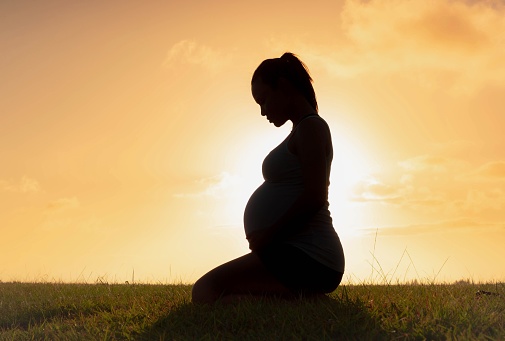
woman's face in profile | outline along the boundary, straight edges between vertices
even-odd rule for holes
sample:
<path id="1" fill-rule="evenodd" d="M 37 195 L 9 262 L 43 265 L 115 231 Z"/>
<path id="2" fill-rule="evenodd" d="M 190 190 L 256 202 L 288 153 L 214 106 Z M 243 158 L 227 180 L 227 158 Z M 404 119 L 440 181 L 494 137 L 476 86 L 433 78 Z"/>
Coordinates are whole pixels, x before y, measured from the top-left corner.
<path id="1" fill-rule="evenodd" d="M 287 114 L 287 102 L 285 97 L 280 89 L 275 89 L 258 79 L 252 83 L 251 87 L 252 95 L 257 104 L 260 105 L 261 111 L 261 115 L 266 117 L 268 121 L 278 127 L 282 126 L 289 118 Z"/>

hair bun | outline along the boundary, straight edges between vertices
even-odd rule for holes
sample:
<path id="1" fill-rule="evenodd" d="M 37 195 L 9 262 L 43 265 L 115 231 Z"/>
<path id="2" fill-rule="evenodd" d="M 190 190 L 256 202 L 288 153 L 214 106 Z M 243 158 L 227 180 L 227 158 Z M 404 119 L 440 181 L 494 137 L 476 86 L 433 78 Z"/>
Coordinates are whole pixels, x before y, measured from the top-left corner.
<path id="1" fill-rule="evenodd" d="M 293 53 L 289 52 L 286 52 L 279 58 L 288 62 L 295 59 L 297 60 L 298 59 Z"/>

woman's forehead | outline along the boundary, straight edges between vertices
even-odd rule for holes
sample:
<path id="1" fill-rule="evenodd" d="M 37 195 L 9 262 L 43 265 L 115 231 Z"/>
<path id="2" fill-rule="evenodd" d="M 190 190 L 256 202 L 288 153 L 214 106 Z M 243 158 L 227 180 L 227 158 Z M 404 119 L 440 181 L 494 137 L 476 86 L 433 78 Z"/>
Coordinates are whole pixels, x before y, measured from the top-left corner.
<path id="1" fill-rule="evenodd" d="M 251 85 L 251 89 L 253 97 L 260 97 L 264 95 L 270 88 L 269 86 L 260 80 L 255 80 Z"/>

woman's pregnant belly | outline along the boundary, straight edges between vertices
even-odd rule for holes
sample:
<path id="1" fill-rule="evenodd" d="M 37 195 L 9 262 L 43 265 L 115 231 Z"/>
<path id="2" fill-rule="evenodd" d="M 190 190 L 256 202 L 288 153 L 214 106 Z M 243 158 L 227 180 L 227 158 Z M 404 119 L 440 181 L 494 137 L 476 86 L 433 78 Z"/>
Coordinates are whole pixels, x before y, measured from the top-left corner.
<path id="1" fill-rule="evenodd" d="M 250 198 L 246 206 L 244 213 L 244 227 L 246 236 L 255 231 L 268 228 L 274 224 L 289 208 L 294 202 L 298 196 L 302 191 L 302 187 L 288 183 L 280 183 L 264 182 L 261 186 L 257 188 Z"/>

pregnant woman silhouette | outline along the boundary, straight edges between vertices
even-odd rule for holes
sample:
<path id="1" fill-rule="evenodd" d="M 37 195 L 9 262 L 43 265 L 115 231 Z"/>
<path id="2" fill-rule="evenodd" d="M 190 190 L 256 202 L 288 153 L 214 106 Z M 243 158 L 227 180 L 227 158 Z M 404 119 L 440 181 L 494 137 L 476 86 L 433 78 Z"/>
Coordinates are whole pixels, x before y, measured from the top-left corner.
<path id="1" fill-rule="evenodd" d="M 328 193 L 330 171 L 333 154 L 331 135 L 328 125 L 318 114 L 318 108 L 311 78 L 305 65 L 293 53 L 284 53 L 280 58 L 268 59 L 262 62 L 253 74 L 251 85 L 252 96 L 261 108 L 261 115 L 278 128 L 289 120 L 294 125 L 290 134 L 264 158 L 262 169 L 264 182 L 250 197 L 244 212 L 244 228 L 251 252 L 217 267 L 206 274 L 195 283 L 192 292 L 192 302 L 197 303 L 212 303 L 218 300 L 231 301 L 247 296 L 297 298 L 307 297 L 331 292 L 337 288 L 343 276 L 345 263 L 341 242 L 333 227 L 329 210 Z"/>

